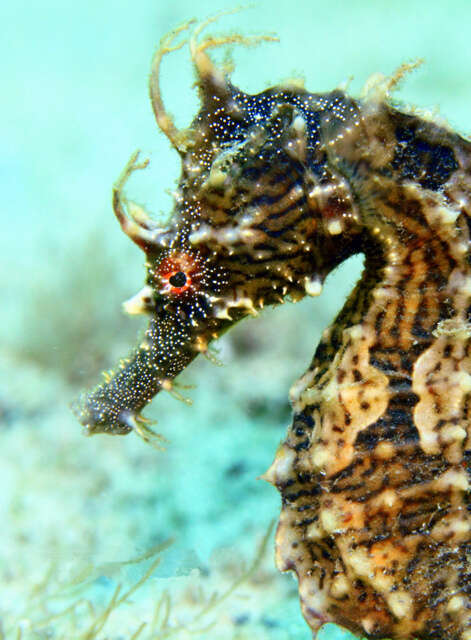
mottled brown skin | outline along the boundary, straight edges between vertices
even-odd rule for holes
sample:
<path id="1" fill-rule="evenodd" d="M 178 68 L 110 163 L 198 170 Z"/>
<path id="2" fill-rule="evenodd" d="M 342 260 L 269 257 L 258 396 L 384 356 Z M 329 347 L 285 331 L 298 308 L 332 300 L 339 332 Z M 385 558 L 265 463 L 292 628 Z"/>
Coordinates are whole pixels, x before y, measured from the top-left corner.
<path id="1" fill-rule="evenodd" d="M 333 325 L 325 331 L 307 373 L 291 387 L 294 422 L 265 477 L 279 489 L 283 500 L 276 540 L 278 568 L 297 573 L 303 614 L 314 632 L 328 620 L 371 638 L 471 640 L 471 332 L 471 280 L 469 242 L 471 206 L 471 144 L 426 115 L 403 113 L 392 106 L 388 94 L 405 69 L 391 79 L 379 80 L 360 101 L 338 91 L 323 95 L 310 94 L 295 84 L 275 87 L 255 96 L 242 93 L 210 62 L 205 50 L 225 41 L 213 38 L 197 44 L 199 29 L 190 43 L 203 107 L 188 131 L 178 132 L 163 107 L 157 82 L 161 57 L 173 48 L 173 34 L 161 44 L 151 82 L 151 97 L 158 123 L 182 156 L 182 172 L 170 227 L 161 229 L 121 195 L 126 176 L 139 166 L 134 158 L 114 191 L 114 209 L 124 231 L 146 252 L 148 274 L 146 288 L 128 304 L 128 310 L 150 313 L 150 324 L 141 346 L 118 370 L 77 404 L 76 413 L 89 432 L 125 433 L 143 428 L 142 408 L 211 342 L 243 317 L 267 305 L 320 293 L 324 277 L 345 258 L 360 252 L 366 257 L 364 273 Z"/>

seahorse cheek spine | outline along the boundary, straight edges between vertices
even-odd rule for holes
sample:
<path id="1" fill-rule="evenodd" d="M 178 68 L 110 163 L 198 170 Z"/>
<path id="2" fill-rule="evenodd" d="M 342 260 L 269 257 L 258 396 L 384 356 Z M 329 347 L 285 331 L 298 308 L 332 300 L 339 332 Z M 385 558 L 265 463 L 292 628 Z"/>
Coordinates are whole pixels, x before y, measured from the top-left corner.
<path id="1" fill-rule="evenodd" d="M 257 313 L 264 305 L 320 294 L 325 276 L 348 256 L 361 252 L 366 256 L 364 273 L 333 325 L 325 331 L 307 373 L 291 387 L 294 421 L 265 476 L 282 494 L 282 508 L 276 541 L 278 567 L 297 573 L 303 614 L 313 631 L 330 620 L 371 638 L 471 640 L 471 499 L 471 370 L 470 337 L 471 290 L 469 240 L 471 144 L 429 118 L 393 108 L 388 95 L 407 69 L 404 65 L 393 78 L 376 80 L 363 100 L 353 100 L 341 91 L 316 96 L 293 84 L 275 87 L 255 96 L 242 93 L 211 62 L 206 49 L 227 42 L 252 43 L 239 36 L 197 42 L 200 26 L 189 43 L 198 76 L 202 107 L 189 130 L 178 131 L 163 106 L 158 81 L 161 58 L 173 49 L 181 28 L 163 40 L 153 63 L 151 97 L 157 122 L 182 157 L 182 173 L 171 223 L 164 230 L 122 194 L 124 182 L 134 170 L 143 167 L 134 155 L 115 187 L 113 205 L 122 228 L 146 254 L 147 280 L 144 289 L 127 303 L 127 311 L 149 313 L 150 325 L 139 348 L 98 386 L 76 404 L 75 411 L 89 432 L 126 433 L 133 429 L 149 436 L 141 410 L 159 390 L 172 390 L 172 380 L 212 341 L 245 316 Z"/>

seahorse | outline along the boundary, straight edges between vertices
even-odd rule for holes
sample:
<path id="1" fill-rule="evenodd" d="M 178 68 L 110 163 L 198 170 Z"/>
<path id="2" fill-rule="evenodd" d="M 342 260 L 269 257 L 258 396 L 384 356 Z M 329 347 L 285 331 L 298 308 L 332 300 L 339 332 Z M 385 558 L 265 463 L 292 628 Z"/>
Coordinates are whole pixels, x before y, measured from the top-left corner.
<path id="1" fill-rule="evenodd" d="M 403 65 L 392 78 L 377 78 L 359 99 L 339 89 L 326 94 L 309 93 L 299 82 L 287 82 L 250 96 L 232 84 L 227 73 L 212 62 L 208 50 L 229 43 L 251 45 L 266 38 L 199 37 L 206 23 L 195 27 L 189 41 L 202 106 L 189 128 L 179 131 L 163 105 L 159 83 L 162 57 L 183 45 L 188 23 L 164 37 L 152 65 L 150 96 L 158 125 L 181 157 L 182 171 L 169 224 L 163 228 L 122 193 L 130 173 L 147 166 L 134 154 L 113 190 L 113 209 L 123 231 L 145 252 L 146 286 L 124 306 L 131 313 L 147 313 L 150 321 L 139 347 L 97 386 L 78 400 L 73 408 L 88 433 L 126 434 L 133 430 L 150 439 L 151 430 L 141 411 L 159 391 L 174 389 L 174 379 L 199 353 L 208 354 L 210 344 L 243 318 L 267 306 L 320 294 L 327 274 L 351 255 L 364 253 L 364 273 L 333 324 L 323 334 L 307 372 L 290 389 L 294 420 L 265 477 L 281 492 L 282 506 L 276 537 L 277 567 L 297 575 L 303 615 L 314 634 L 328 621 L 370 638 L 471 640 L 471 251 L 471 143 L 428 114 L 394 107 L 390 93 L 411 65 Z"/>

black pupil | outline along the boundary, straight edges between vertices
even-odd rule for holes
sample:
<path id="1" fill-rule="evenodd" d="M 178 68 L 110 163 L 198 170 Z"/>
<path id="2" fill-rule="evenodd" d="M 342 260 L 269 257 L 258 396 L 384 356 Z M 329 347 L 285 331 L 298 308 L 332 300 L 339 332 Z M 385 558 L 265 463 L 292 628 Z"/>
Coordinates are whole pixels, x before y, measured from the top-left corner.
<path id="1" fill-rule="evenodd" d="M 169 283 L 174 287 L 178 287 L 178 288 L 182 287 L 186 284 L 187 278 L 185 273 L 181 271 L 179 271 L 169 277 Z"/>

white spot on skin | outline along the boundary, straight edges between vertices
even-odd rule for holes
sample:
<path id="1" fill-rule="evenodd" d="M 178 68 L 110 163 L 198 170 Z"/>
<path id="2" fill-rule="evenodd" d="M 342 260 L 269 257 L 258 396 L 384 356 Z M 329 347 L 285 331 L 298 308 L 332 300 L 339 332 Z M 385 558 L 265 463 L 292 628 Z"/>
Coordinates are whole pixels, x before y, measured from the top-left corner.
<path id="1" fill-rule="evenodd" d="M 308 198 L 314 199 L 327 196 L 336 190 L 337 185 L 331 184 L 321 186 L 316 184 L 308 193 Z"/>
<path id="2" fill-rule="evenodd" d="M 446 608 L 447 612 L 451 614 L 455 614 L 459 612 L 460 610 L 464 608 L 465 604 L 465 603 L 464 599 L 460 596 L 458 595 L 454 595 L 449 601 Z"/>
<path id="3" fill-rule="evenodd" d="M 328 232 L 332 235 L 337 235 L 342 233 L 343 229 L 343 228 L 342 224 L 340 220 L 332 220 L 327 224 L 327 228 Z"/>
<path id="4" fill-rule="evenodd" d="M 366 550 L 361 548 L 355 550 L 351 550 L 349 560 L 349 564 L 350 566 L 358 577 L 368 578 L 368 577 L 372 576 L 372 564 L 371 560 L 368 556 Z"/>
<path id="5" fill-rule="evenodd" d="M 231 315 L 230 317 L 228 307 L 225 306 L 223 307 L 216 308 L 213 314 L 215 318 L 222 319 L 232 320 Z"/>
<path id="6" fill-rule="evenodd" d="M 456 510 L 452 513 L 450 513 L 446 516 L 434 526 L 430 534 L 431 538 L 439 542 L 448 542 L 452 541 L 453 544 L 459 544 L 468 540 L 471 529 L 471 520 L 469 516 L 461 510 Z"/>
<path id="7" fill-rule="evenodd" d="M 373 506 L 384 506 L 390 510 L 398 501 L 398 497 L 396 493 L 391 489 L 386 489 L 377 496 L 376 500 L 372 501 Z"/>
<path id="8" fill-rule="evenodd" d="M 153 289 L 149 286 L 145 286 L 136 294 L 124 302 L 122 303 L 122 307 L 125 312 L 131 315 L 136 315 L 148 312 L 151 307 L 153 299 Z"/>
<path id="9" fill-rule="evenodd" d="M 381 459 L 385 460 L 393 458 L 396 453 L 394 445 L 390 442 L 380 442 L 376 447 L 374 451 L 376 456 Z"/>
<path id="10" fill-rule="evenodd" d="M 292 469 L 296 456 L 295 451 L 287 446 L 282 444 L 277 451 L 274 460 L 269 469 L 260 477 L 275 486 L 280 483 L 285 482 L 291 477 Z"/>
<path id="11" fill-rule="evenodd" d="M 328 448 L 322 445 L 318 445 L 313 449 L 312 456 L 312 462 L 314 469 L 323 470 L 328 462 L 330 457 Z"/>
<path id="12" fill-rule="evenodd" d="M 325 508 L 320 512 L 320 517 L 322 525 L 325 531 L 330 534 L 335 532 L 339 530 L 339 524 L 338 519 L 333 511 Z"/>
<path id="13" fill-rule="evenodd" d="M 208 178 L 204 184 L 203 187 L 219 188 L 223 186 L 226 179 L 227 175 L 216 166 L 211 168 Z"/>
<path id="14" fill-rule="evenodd" d="M 394 616 L 399 619 L 411 618 L 413 613 L 413 601 L 411 595 L 404 591 L 397 591 L 387 596 L 387 601 L 390 609 Z"/>
<path id="15" fill-rule="evenodd" d="M 437 207 L 437 216 L 439 219 L 441 224 L 444 225 L 454 226 L 461 212 L 459 210 L 455 210 L 448 207 L 442 207 Z"/>
<path id="16" fill-rule="evenodd" d="M 313 540 L 313 541 L 322 539 L 325 535 L 325 532 L 318 521 L 308 525 L 306 532 L 306 536 L 309 540 Z"/>
<path id="17" fill-rule="evenodd" d="M 441 430 L 441 437 L 445 443 L 461 442 L 467 437 L 467 433 L 465 429 L 457 425 L 451 425 L 446 427 Z"/>
<path id="18" fill-rule="evenodd" d="M 371 634 L 374 630 L 376 622 L 372 615 L 367 617 L 363 619 L 362 619 L 361 623 L 364 629 L 367 634 Z"/>
<path id="19" fill-rule="evenodd" d="M 340 574 L 334 578 L 330 591 L 331 595 L 335 598 L 341 598 L 348 593 L 351 587 L 349 582 L 343 574 Z"/>
<path id="20" fill-rule="evenodd" d="M 459 386 L 461 391 L 465 394 L 471 391 L 471 375 L 464 371 L 462 371 L 455 377 L 457 378 L 457 382 Z"/>
<path id="21" fill-rule="evenodd" d="M 307 295 L 314 297 L 316 297 L 320 295 L 322 291 L 322 286 L 321 282 L 319 278 L 314 276 L 314 277 L 305 277 L 305 283 L 304 287 Z"/>
<path id="22" fill-rule="evenodd" d="M 298 135 L 304 135 L 306 131 L 306 122 L 304 118 L 300 115 L 297 115 L 294 119 L 292 123 L 292 126 Z"/>
<path id="23" fill-rule="evenodd" d="M 300 400 L 303 393 L 312 383 L 316 372 L 316 370 L 311 371 L 307 371 L 303 376 L 293 383 L 289 391 L 289 398 L 291 403 L 296 411 L 301 411 L 303 407 L 298 407 L 297 404 Z"/>
<path id="24" fill-rule="evenodd" d="M 450 469 L 442 474 L 435 482 L 436 489 L 440 491 L 447 491 L 451 489 L 457 491 L 469 491 L 470 487 L 468 476 L 465 469 Z"/>

